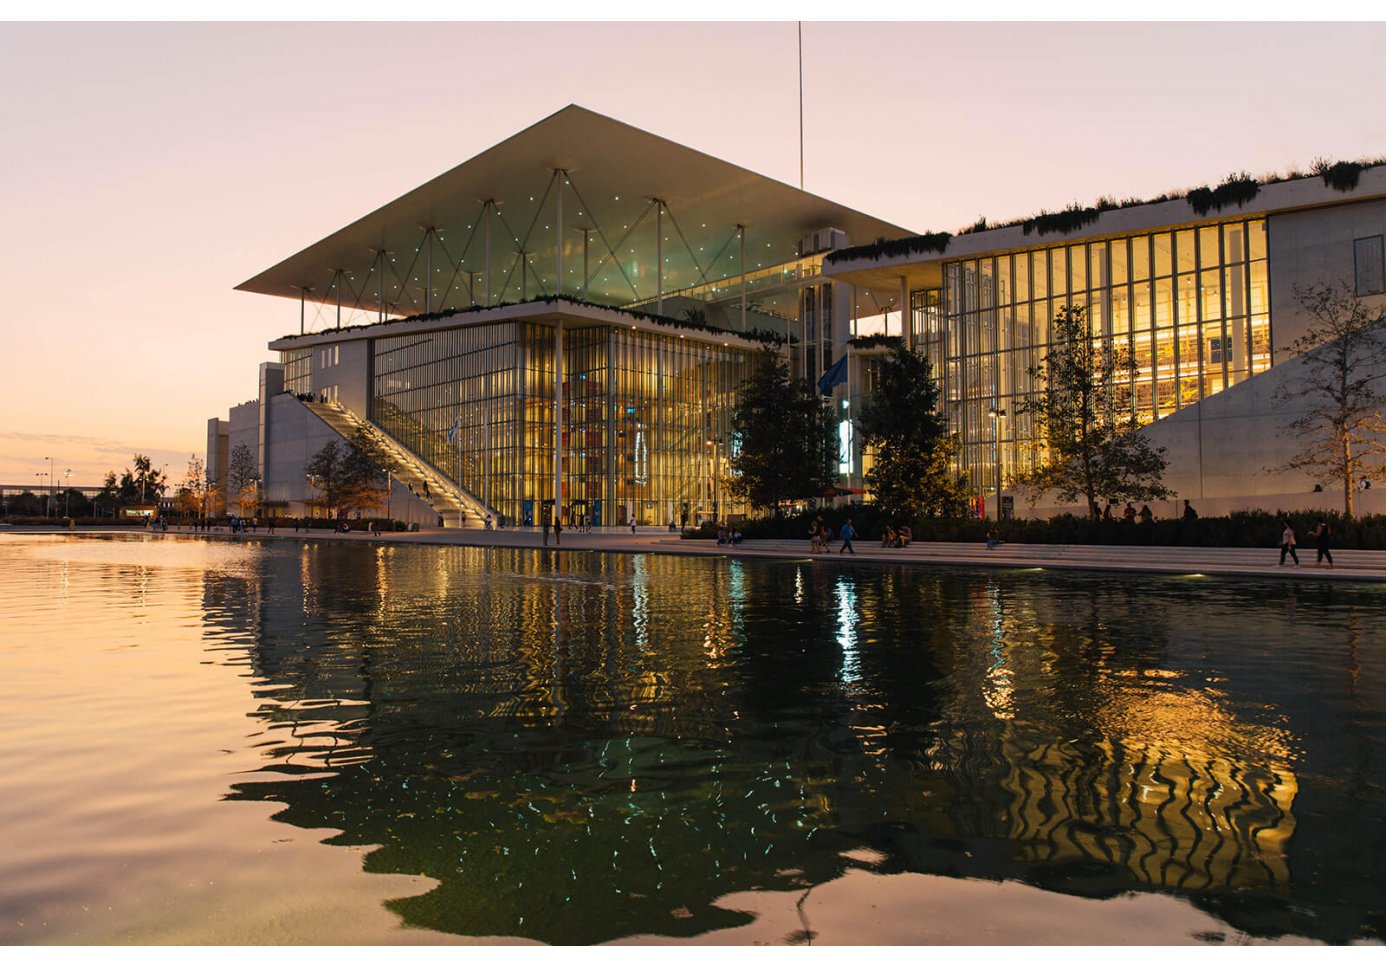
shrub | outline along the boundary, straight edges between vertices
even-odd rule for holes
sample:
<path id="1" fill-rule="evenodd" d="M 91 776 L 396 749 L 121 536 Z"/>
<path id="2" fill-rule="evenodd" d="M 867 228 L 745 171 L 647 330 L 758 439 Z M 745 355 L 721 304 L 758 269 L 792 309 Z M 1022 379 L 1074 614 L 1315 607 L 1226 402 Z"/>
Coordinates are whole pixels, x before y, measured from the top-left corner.
<path id="1" fill-rule="evenodd" d="M 881 538 L 885 525 L 909 524 L 915 541 L 984 543 L 987 531 L 995 530 L 1004 541 L 1015 543 L 1209 547 L 1278 548 L 1285 519 L 1290 520 L 1301 546 L 1313 547 L 1309 534 L 1320 519 L 1329 523 L 1333 548 L 1386 550 L 1386 514 L 1347 519 L 1337 512 L 1255 510 L 1235 512 L 1225 517 L 1205 517 L 1192 521 L 1159 518 L 1148 525 L 1098 520 L 1066 514 L 1049 519 L 1016 519 L 1000 522 L 971 518 L 927 518 L 885 514 L 873 504 L 811 510 L 791 516 L 753 519 L 740 526 L 744 539 L 808 540 L 809 526 L 820 516 L 836 535 L 850 516 L 861 543 L 868 544 Z M 689 539 L 716 538 L 717 526 L 705 525 L 682 536 Z"/>

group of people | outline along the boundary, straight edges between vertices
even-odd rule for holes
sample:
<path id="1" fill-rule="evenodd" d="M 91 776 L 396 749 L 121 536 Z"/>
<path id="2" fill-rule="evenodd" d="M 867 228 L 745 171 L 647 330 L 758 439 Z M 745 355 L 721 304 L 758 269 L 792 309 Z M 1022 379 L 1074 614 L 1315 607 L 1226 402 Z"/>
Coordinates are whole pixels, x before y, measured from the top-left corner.
<path id="1" fill-rule="evenodd" d="M 819 515 L 810 526 L 810 553 L 826 553 L 831 551 L 829 545 L 833 538 L 833 530 Z M 857 536 L 850 517 L 837 534 L 842 543 L 838 553 L 855 553 L 852 541 Z"/>
<path id="2" fill-rule="evenodd" d="M 721 525 L 718 530 L 717 545 L 737 545 L 741 543 L 742 537 L 740 530 L 726 525 Z M 673 523 L 671 520 L 671 527 Z"/>
<path id="3" fill-rule="evenodd" d="M 1138 521 L 1142 524 L 1149 524 L 1154 520 L 1154 516 L 1148 504 L 1143 504 L 1139 512 L 1129 500 L 1119 513 L 1117 507 L 1117 501 L 1113 499 L 1109 501 L 1101 515 L 1103 521 L 1114 521 L 1119 518 L 1126 523 L 1133 524 Z M 1185 500 L 1186 518 L 1192 511 Z"/>
<path id="4" fill-rule="evenodd" d="M 902 523 L 898 529 L 887 525 L 883 532 L 881 546 L 885 548 L 907 548 L 912 540 L 912 530 L 909 525 Z"/>

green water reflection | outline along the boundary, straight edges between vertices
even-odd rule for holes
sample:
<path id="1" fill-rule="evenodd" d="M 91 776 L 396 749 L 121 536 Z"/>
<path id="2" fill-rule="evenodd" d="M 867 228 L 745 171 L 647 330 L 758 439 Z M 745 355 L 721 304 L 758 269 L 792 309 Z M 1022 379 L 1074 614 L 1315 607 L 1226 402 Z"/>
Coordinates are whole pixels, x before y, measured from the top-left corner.
<path id="1" fill-rule="evenodd" d="M 463 549 L 345 547 L 325 544 L 270 548 L 255 579 L 208 573 L 204 601 L 209 627 L 248 645 L 256 678 L 256 711 L 274 735 L 263 769 L 235 785 L 234 797 L 282 803 L 279 822 L 340 831 L 328 843 L 369 846 L 367 871 L 428 875 L 436 888 L 389 904 L 408 923 L 445 932 L 584 944 L 640 934 L 693 936 L 751 919 L 716 902 L 736 891 L 809 890 L 855 867 L 1018 881 L 1092 898 L 1132 891 L 1170 891 L 1252 935 L 1300 934 L 1332 941 L 1383 937 L 1386 903 L 1375 867 L 1383 849 L 1381 591 L 1368 587 L 840 566 L 825 562 L 750 562 Z"/>

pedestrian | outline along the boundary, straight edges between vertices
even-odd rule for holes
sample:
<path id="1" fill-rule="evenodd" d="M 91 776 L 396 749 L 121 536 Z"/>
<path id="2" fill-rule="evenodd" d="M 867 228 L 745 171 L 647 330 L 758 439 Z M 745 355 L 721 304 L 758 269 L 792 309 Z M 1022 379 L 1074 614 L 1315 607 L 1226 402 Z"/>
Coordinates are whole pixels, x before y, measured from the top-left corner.
<path id="1" fill-rule="evenodd" d="M 555 544 L 556 546 L 561 545 L 561 535 L 563 528 L 561 521 L 561 519 L 556 518 L 554 522 L 554 532 Z"/>
<path id="2" fill-rule="evenodd" d="M 1107 521 L 1115 521 L 1115 515 L 1116 501 L 1112 498 L 1107 505 L 1103 513 L 1103 519 Z"/>
<path id="3" fill-rule="evenodd" d="M 542 519 L 543 545 L 548 546 L 551 522 L 549 517 L 546 514 Z"/>
<path id="4" fill-rule="evenodd" d="M 1296 550 L 1296 539 L 1294 530 L 1289 521 L 1285 519 L 1282 536 L 1280 560 L 1279 565 L 1283 567 L 1285 563 L 1285 559 L 1287 554 L 1293 558 L 1295 568 L 1299 568 L 1299 561 Z"/>
<path id="5" fill-rule="evenodd" d="M 855 531 L 850 518 L 843 525 L 839 535 L 843 543 L 838 553 L 850 552 L 854 554 L 854 549 L 852 545 L 852 540 L 855 535 Z"/>
<path id="6" fill-rule="evenodd" d="M 1137 516 L 1137 512 L 1133 505 L 1129 502 L 1127 502 L 1123 514 L 1124 521 L 1129 524 L 1135 523 Z"/>
<path id="7" fill-rule="evenodd" d="M 636 521 L 633 517 L 630 523 L 630 530 L 632 535 L 636 534 L 637 525 Z"/>
<path id="8" fill-rule="evenodd" d="M 996 532 L 993 530 L 989 530 L 986 534 L 986 548 L 988 551 L 993 549 L 1002 543 Z"/>
<path id="9" fill-rule="evenodd" d="M 1198 515 L 1195 509 L 1193 509 L 1188 499 L 1183 499 L 1183 520 L 1188 521 L 1193 521 L 1198 519 Z"/>
<path id="10" fill-rule="evenodd" d="M 1310 537 L 1315 539 L 1317 552 L 1316 567 L 1321 567 L 1322 563 L 1326 560 L 1330 569 L 1334 567 L 1332 556 L 1329 546 L 1330 538 L 1330 530 L 1325 521 L 1321 519 L 1317 524 L 1316 529 L 1310 533 Z"/>
<path id="11" fill-rule="evenodd" d="M 1148 525 L 1153 522 L 1153 514 L 1147 503 L 1143 505 L 1139 513 L 1139 519 L 1141 524 Z"/>

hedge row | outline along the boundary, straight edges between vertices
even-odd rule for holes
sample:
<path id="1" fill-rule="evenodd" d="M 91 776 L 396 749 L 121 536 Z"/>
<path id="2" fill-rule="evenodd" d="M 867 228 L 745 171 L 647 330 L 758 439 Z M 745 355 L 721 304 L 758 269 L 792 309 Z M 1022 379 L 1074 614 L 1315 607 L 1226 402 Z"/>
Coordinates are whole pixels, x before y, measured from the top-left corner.
<path id="1" fill-rule="evenodd" d="M 856 505 L 849 508 L 824 509 L 785 517 L 752 519 L 741 527 L 743 538 L 807 539 L 811 523 L 820 516 L 837 534 L 849 516 L 861 541 L 879 540 L 886 525 L 909 524 L 915 541 L 984 542 L 988 531 L 995 530 L 1003 540 L 1017 543 L 1229 547 L 1277 547 L 1287 518 L 1294 527 L 1299 544 L 1312 545 L 1309 534 L 1321 519 L 1329 524 L 1334 548 L 1386 549 L 1386 515 L 1373 515 L 1346 521 L 1340 513 L 1245 511 L 1222 517 L 1208 517 L 1187 521 L 1177 519 L 1129 524 L 1124 521 L 1096 521 L 1067 514 L 1049 519 L 1019 519 L 1001 522 L 966 518 L 912 518 L 901 515 L 887 515 L 871 505 Z M 692 538 L 716 538 L 716 526 L 705 526 L 684 536 Z"/>

